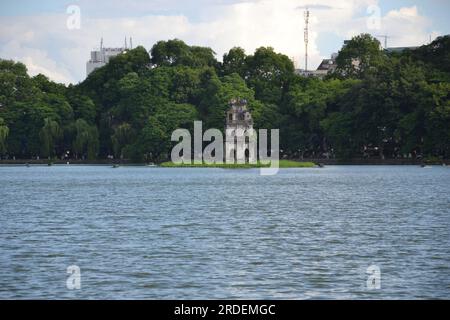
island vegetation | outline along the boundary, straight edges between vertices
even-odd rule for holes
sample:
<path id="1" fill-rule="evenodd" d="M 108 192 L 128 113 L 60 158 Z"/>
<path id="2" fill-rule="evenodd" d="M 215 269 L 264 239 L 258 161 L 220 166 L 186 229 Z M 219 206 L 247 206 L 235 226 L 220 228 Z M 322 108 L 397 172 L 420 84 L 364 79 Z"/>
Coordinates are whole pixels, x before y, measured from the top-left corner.
<path id="1" fill-rule="evenodd" d="M 240 169 L 249 168 L 266 168 L 271 166 L 271 163 L 264 164 L 259 161 L 255 163 L 241 163 L 243 164 L 235 163 L 189 163 L 174 163 L 170 161 L 167 161 L 160 164 L 161 167 L 186 167 L 209 168 L 229 168 L 231 169 L 236 168 Z M 277 161 L 274 167 L 283 168 L 310 168 L 318 166 L 314 162 L 286 160 L 285 159 Z"/>
<path id="2" fill-rule="evenodd" d="M 411 157 L 432 157 L 438 159 L 449 159 L 450 153 L 450 36 L 440 37 L 428 45 L 398 53 L 391 53 L 381 50 L 379 41 L 365 33 L 354 38 L 339 51 L 336 71 L 322 79 L 296 75 L 292 60 L 268 47 L 260 47 L 252 55 L 237 47 L 231 48 L 220 63 L 211 48 L 186 45 L 182 40 L 158 41 L 148 53 L 144 47 L 138 47 L 114 58 L 105 66 L 94 71 L 81 83 L 68 86 L 51 81 L 44 75 L 29 76 L 23 63 L 0 59 L 0 157 L 23 159 L 39 158 L 70 159 L 129 159 L 136 162 L 163 162 L 168 160 L 173 143 L 170 138 L 173 130 L 179 128 L 192 129 L 194 120 L 202 120 L 205 128 L 223 128 L 225 111 L 231 98 L 239 97 L 246 99 L 255 121 L 255 128 L 280 128 L 281 157 L 291 159 L 328 157 L 345 159 L 369 157 L 388 159 Z M 167 161 L 163 166 L 171 166 Z"/>

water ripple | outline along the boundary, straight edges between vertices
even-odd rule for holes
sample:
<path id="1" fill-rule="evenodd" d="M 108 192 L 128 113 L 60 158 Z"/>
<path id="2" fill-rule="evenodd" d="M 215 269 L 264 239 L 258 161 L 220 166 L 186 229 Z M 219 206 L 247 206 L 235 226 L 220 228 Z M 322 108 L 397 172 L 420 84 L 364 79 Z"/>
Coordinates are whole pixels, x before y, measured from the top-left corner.
<path id="1" fill-rule="evenodd" d="M 285 169 L 275 176 L 260 176 L 258 170 L 193 169 L 123 167 L 114 170 L 100 166 L 0 167 L 0 298 L 125 299 L 137 298 L 170 299 L 269 299 L 307 299 L 450 298 L 450 168 L 439 167 L 424 170 L 416 166 L 332 166 L 321 169 Z M 68 291 L 66 268 L 77 264 L 81 269 L 82 289 Z M 381 268 L 381 290 L 368 290 L 366 268 L 374 264 Z"/>

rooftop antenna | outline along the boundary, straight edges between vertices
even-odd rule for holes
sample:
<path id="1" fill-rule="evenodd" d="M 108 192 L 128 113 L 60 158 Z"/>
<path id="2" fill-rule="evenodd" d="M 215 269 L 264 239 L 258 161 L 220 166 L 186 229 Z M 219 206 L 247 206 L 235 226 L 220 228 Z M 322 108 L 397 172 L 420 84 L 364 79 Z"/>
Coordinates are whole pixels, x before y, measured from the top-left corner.
<path id="1" fill-rule="evenodd" d="M 307 7 L 306 10 L 304 13 L 304 19 L 305 23 L 304 34 L 305 54 L 305 72 L 309 71 L 308 70 L 308 33 L 309 15 L 309 10 Z"/>

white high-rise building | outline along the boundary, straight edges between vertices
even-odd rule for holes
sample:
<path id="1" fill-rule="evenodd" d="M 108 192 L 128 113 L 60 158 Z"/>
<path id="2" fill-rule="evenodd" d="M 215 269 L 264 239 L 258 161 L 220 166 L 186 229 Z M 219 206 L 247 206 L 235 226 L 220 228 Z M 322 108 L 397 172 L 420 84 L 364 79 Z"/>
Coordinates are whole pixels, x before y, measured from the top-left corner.
<path id="1" fill-rule="evenodd" d="M 118 55 L 125 52 L 129 49 L 132 49 L 132 39 L 130 36 L 130 44 L 128 49 L 126 37 L 125 40 L 124 47 L 118 48 L 107 48 L 103 47 L 103 38 L 101 41 L 99 50 L 91 51 L 91 56 L 90 60 L 86 63 L 86 76 L 87 76 L 96 69 L 101 67 L 105 65 L 109 62 L 110 58 Z"/>

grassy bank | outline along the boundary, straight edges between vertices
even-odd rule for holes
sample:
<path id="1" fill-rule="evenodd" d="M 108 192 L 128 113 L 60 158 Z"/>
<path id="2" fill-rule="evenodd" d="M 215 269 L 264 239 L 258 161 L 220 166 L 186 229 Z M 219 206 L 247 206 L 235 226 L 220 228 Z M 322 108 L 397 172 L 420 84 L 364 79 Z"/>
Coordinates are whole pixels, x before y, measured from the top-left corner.
<path id="1" fill-rule="evenodd" d="M 162 167 L 187 167 L 210 168 L 226 168 L 233 169 L 254 168 L 269 167 L 269 165 L 258 162 L 254 164 L 230 164 L 226 163 L 222 164 L 208 164 L 204 163 L 200 164 L 176 164 L 172 162 L 164 162 L 159 165 Z M 279 160 L 279 168 L 309 168 L 317 166 L 312 162 L 301 162 L 289 160 Z"/>

